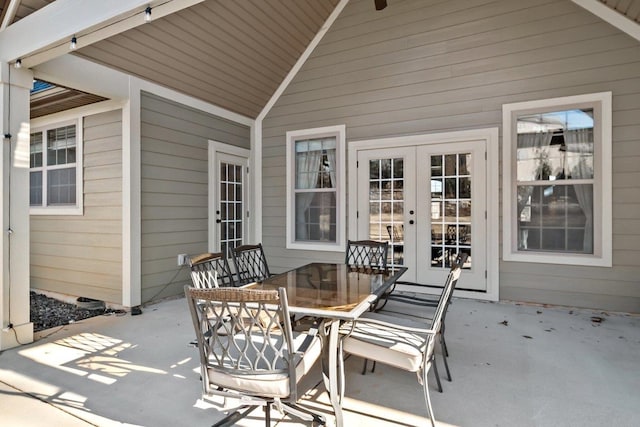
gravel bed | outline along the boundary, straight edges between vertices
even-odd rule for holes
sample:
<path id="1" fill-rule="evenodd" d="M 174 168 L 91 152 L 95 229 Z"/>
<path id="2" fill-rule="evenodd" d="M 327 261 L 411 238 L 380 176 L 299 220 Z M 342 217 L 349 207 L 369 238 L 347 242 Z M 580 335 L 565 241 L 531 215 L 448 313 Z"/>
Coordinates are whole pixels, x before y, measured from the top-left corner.
<path id="1" fill-rule="evenodd" d="M 30 317 L 31 321 L 34 325 L 34 332 L 65 325 L 78 321 L 100 315 L 118 312 L 114 310 L 106 309 L 103 304 L 93 304 L 93 306 L 102 305 L 99 308 L 93 309 L 82 308 L 75 304 L 68 303 L 31 291 L 30 294 Z M 84 303 L 92 302 L 85 299 Z M 91 307 L 92 304 L 85 304 Z"/>

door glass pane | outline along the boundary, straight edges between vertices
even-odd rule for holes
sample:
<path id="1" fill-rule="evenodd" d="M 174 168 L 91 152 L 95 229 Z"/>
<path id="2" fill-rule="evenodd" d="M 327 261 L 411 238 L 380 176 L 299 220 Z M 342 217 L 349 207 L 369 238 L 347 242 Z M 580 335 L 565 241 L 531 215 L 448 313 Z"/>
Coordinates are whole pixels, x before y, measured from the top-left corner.
<path id="1" fill-rule="evenodd" d="M 471 209 L 471 188 L 472 178 L 470 165 L 472 160 L 470 152 L 455 154 L 435 155 L 431 156 L 431 238 L 430 242 L 431 264 L 432 268 L 449 269 L 458 254 L 463 252 L 470 255 L 464 268 L 471 269 L 471 224 L 472 220 Z M 443 172 L 445 177 L 441 178 Z"/>
<path id="2" fill-rule="evenodd" d="M 404 183 L 404 158 L 387 158 L 369 160 L 369 239 L 379 241 L 389 241 L 388 265 L 404 265 L 404 204 L 405 200 Z"/>
<path id="3" fill-rule="evenodd" d="M 242 225 L 244 208 L 243 191 L 244 186 L 243 179 L 242 166 L 224 162 L 220 162 L 219 168 L 220 172 L 219 192 L 220 196 L 220 248 L 229 258 L 231 257 L 230 250 L 242 244 L 243 237 L 242 232 Z"/>

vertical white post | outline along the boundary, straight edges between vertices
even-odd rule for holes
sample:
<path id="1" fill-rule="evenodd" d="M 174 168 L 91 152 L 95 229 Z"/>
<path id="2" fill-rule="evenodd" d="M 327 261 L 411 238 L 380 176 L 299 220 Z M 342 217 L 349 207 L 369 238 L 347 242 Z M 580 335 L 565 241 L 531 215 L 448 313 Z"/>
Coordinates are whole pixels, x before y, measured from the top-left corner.
<path id="1" fill-rule="evenodd" d="M 14 69 L 12 65 L 4 62 L 0 64 L 0 114 L 2 126 L 0 161 L 2 192 L 0 199 L 0 208 L 2 212 L 0 231 L 2 243 L 0 247 L 0 267 L 1 273 L 0 290 L 0 316 L 1 320 L 0 339 L 0 351 L 33 341 L 33 325 L 30 321 L 29 225 L 29 178 L 30 156 L 30 136 L 29 99 L 33 76 L 30 70 Z"/>
<path id="2" fill-rule="evenodd" d="M 141 136 L 140 113 L 140 86 L 137 79 L 129 77 L 129 100 L 123 108 L 122 172 L 123 176 L 122 189 L 122 228 L 123 247 L 122 256 L 122 274 L 123 278 L 122 291 L 122 304 L 127 307 L 133 307 L 141 304 L 142 285 L 141 280 L 141 227 L 140 170 L 141 166 L 140 159 L 140 140 Z"/>

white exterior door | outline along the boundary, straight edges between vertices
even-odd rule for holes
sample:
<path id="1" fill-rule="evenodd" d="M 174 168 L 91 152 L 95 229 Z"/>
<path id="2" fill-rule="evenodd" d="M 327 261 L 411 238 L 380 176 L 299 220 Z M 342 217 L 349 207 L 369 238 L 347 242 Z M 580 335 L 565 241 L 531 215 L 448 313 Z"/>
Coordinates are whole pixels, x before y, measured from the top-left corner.
<path id="1" fill-rule="evenodd" d="M 464 267 L 464 279 L 460 283 L 460 288 L 475 291 L 487 290 L 486 209 L 486 177 L 485 140 L 445 143 L 429 143 L 393 148 L 362 149 L 357 151 L 357 238 L 390 241 L 389 264 L 408 266 L 408 271 L 402 276 L 403 281 L 436 286 L 441 286 L 457 253 L 464 252 L 470 256 Z"/>
<path id="2" fill-rule="evenodd" d="M 249 150 L 210 141 L 209 155 L 209 250 L 213 252 L 223 252 L 231 259 L 230 249 L 249 242 L 248 229 L 248 174 Z"/>

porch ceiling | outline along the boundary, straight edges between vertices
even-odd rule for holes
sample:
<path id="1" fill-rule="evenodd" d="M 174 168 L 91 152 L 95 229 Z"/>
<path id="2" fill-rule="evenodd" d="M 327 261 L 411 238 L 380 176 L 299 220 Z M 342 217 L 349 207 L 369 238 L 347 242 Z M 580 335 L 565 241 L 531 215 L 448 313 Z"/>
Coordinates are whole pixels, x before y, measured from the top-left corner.
<path id="1" fill-rule="evenodd" d="M 340 0 L 206 0 L 201 3 L 166 16 L 156 18 L 148 23 L 87 46 L 81 44 L 73 54 L 139 77 L 254 119 L 258 115 Z M 640 24 L 640 0 L 572 0 L 600 16 L 607 7 L 614 11 L 614 24 L 638 39 Z M 54 0 L 0 0 L 0 14 L 1 30 L 56 1 Z M 48 100 L 46 114 L 70 108 L 62 94 L 56 94 L 56 98 Z M 75 98 L 75 106 L 83 105 L 77 93 L 69 91 L 68 95 Z M 87 104 L 96 99 L 85 99 Z"/>
<path id="2" fill-rule="evenodd" d="M 202 3 L 119 34 L 86 47 L 80 46 L 74 54 L 184 93 L 254 119 L 258 115 L 335 7 L 339 0 L 237 0 L 231 1 L 207 0 Z"/>

